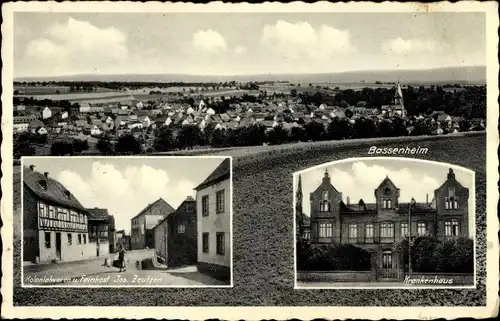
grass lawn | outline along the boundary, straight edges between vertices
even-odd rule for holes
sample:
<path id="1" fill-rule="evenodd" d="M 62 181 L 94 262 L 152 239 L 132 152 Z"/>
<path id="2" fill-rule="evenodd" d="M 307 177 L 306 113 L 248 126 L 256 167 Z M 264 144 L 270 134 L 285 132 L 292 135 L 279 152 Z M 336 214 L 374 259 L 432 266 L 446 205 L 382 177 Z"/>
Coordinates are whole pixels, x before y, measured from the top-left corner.
<path id="1" fill-rule="evenodd" d="M 419 158 L 450 163 L 472 169 L 476 172 L 477 242 L 478 289 L 416 290 L 407 289 L 399 290 L 384 289 L 362 290 L 294 290 L 293 219 L 293 197 L 292 172 L 335 160 L 367 156 L 368 147 L 342 147 L 334 146 L 330 149 L 293 151 L 289 153 L 284 152 L 256 159 L 250 163 L 244 163 L 233 169 L 233 271 L 234 287 L 230 289 L 86 289 L 22 289 L 20 285 L 19 228 L 15 230 L 16 238 L 14 270 L 14 305 L 79 305 L 160 306 L 211 306 L 215 305 L 230 306 L 270 305 L 289 306 L 455 306 L 473 306 L 484 305 L 486 300 L 485 273 L 485 242 L 486 178 L 485 135 L 467 137 L 445 138 L 440 140 L 412 142 L 407 144 L 410 148 L 418 146 L 430 148 L 428 154 Z M 17 188 L 14 200 L 16 221 L 19 225 L 19 188 Z M 14 184 L 20 185 L 19 176 L 14 178 Z M 386 145 L 398 146 L 394 143 Z"/>

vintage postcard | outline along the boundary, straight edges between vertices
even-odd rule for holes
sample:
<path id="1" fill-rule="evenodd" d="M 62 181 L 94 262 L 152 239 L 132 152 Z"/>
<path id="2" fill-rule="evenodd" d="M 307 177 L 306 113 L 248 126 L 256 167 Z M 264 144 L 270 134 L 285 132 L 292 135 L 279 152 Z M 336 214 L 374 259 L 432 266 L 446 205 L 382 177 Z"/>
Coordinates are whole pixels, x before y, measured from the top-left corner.
<path id="1" fill-rule="evenodd" d="M 494 316 L 498 310 L 498 144 L 498 8 L 495 2 L 385 3 L 224 3 L 100 2 L 14 2 L 2 5 L 2 243 L 2 314 L 9 318 L 75 318 L 260 319 L 420 319 Z"/>

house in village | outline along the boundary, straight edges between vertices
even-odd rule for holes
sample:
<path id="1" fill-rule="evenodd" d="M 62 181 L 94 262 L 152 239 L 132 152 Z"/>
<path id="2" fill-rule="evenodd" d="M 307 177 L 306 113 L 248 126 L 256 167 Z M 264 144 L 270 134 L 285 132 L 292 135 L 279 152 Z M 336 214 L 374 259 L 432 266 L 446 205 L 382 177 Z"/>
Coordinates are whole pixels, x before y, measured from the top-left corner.
<path id="1" fill-rule="evenodd" d="M 158 200 L 150 204 L 135 216 L 131 220 L 131 249 L 133 250 L 138 249 L 153 248 L 155 247 L 154 240 L 154 227 L 168 215 L 174 211 L 174 210 L 166 201 L 160 198 Z"/>
<path id="2" fill-rule="evenodd" d="M 109 214 L 107 209 L 93 207 L 95 208 L 88 208 L 87 211 L 89 214 L 88 218 L 89 234 L 89 238 L 90 242 L 96 242 L 100 245 L 97 249 L 101 251 L 97 256 L 101 256 L 116 252 L 116 239 L 115 220 L 113 216 Z"/>
<path id="3" fill-rule="evenodd" d="M 35 171 L 35 166 L 23 167 L 23 187 L 22 191 L 23 207 L 23 261 L 39 263 L 47 263 L 61 261 L 72 261 L 86 259 L 99 256 L 103 245 L 93 241 L 89 237 L 89 218 L 90 214 L 67 188 L 49 176 L 49 173 L 42 173 Z"/>
<path id="4" fill-rule="evenodd" d="M 44 119 L 48 119 L 52 117 L 52 112 L 50 108 L 49 107 L 45 107 L 42 112 L 42 118 Z"/>
<path id="5" fill-rule="evenodd" d="M 179 206 L 175 211 L 169 214 L 154 227 L 155 247 L 155 253 L 158 259 L 170 267 L 172 266 L 191 265 L 197 263 L 197 224 L 196 201 L 189 195 Z"/>
<path id="6" fill-rule="evenodd" d="M 398 278 L 402 275 L 396 271 L 401 268 L 401 253 L 394 250 L 394 245 L 408 235 L 431 235 L 443 241 L 453 238 L 469 236 L 469 218 L 468 207 L 469 189 L 463 186 L 457 179 L 453 170 L 449 169 L 446 179 L 440 187 L 435 190 L 433 200 L 429 201 L 428 194 L 425 202 L 411 204 L 400 199 L 400 190 L 388 176 L 374 189 L 375 203 L 368 203 L 361 199 L 357 202 L 351 203 L 349 197 L 344 200 L 342 192 L 337 190 L 332 184 L 328 171 L 325 171 L 322 181 L 315 190 L 310 193 L 310 244 L 349 243 L 365 249 L 371 251 L 380 272 L 389 272 L 381 277 L 388 278 Z M 296 205 L 296 215 L 302 213 L 302 192 L 299 178 Z M 411 205 L 411 226 L 408 225 L 410 207 Z"/>
<path id="7" fill-rule="evenodd" d="M 231 188 L 230 159 L 226 158 L 204 181 L 195 188 L 196 192 L 196 203 L 198 234 L 198 244 L 197 265 L 200 272 L 207 273 L 224 280 L 229 281 L 231 276 L 231 196 Z"/>
<path id="8" fill-rule="evenodd" d="M 116 251 L 119 251 L 120 247 L 122 247 L 125 249 L 123 250 L 129 251 L 130 249 L 130 235 L 127 235 L 125 231 L 126 230 L 117 230 L 115 234 L 116 241 L 115 246 Z"/>

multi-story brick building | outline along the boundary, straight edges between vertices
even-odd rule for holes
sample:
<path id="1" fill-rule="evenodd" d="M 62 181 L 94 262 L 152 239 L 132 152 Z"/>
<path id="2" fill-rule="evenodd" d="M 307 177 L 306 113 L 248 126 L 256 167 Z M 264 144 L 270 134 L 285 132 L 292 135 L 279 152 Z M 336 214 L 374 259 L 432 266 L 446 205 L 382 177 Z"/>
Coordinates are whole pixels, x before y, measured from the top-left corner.
<path id="1" fill-rule="evenodd" d="M 461 237 L 469 237 L 468 206 L 469 190 L 456 180 L 453 170 L 449 169 L 446 179 L 442 185 L 434 191 L 434 197 L 430 202 L 427 195 L 425 203 L 418 203 L 408 200 L 401 200 L 399 189 L 388 176 L 374 189 L 375 203 L 367 203 L 362 199 L 352 204 L 348 196 L 344 203 L 342 193 L 333 186 L 328 171 L 325 171 L 321 184 L 310 194 L 310 208 L 311 244 L 350 243 L 362 248 L 372 251 L 384 267 L 392 267 L 399 264 L 401 259 L 395 252 L 395 245 L 411 232 L 411 235 L 431 235 L 443 241 L 448 238 Z M 411 215 L 411 225 L 409 229 L 409 215 Z M 302 203 L 301 197 L 296 204 Z M 297 191 L 297 196 L 303 194 Z"/>
<path id="2" fill-rule="evenodd" d="M 157 224 L 175 210 L 164 200 L 161 198 L 156 201 L 145 208 L 138 214 L 131 219 L 131 250 L 150 248 L 154 248 L 154 228 Z"/>
<path id="3" fill-rule="evenodd" d="M 164 261 L 169 266 L 191 265 L 197 263 L 197 224 L 196 201 L 189 195 L 179 206 L 176 210 L 161 221 L 158 224 L 154 229 L 155 241 L 155 255 Z"/>
<path id="4" fill-rule="evenodd" d="M 231 272 L 231 194 L 230 159 L 226 158 L 202 183 L 195 188 L 196 192 L 198 234 L 198 269 L 202 272 L 210 274 L 221 279 L 229 281 Z"/>

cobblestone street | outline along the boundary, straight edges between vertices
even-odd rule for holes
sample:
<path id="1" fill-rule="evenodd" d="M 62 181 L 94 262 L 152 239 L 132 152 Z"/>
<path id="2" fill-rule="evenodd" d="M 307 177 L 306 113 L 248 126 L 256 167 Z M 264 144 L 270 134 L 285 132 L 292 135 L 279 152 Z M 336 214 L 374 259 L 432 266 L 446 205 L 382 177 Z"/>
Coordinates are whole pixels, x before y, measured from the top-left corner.
<path id="1" fill-rule="evenodd" d="M 127 252 L 127 270 L 120 273 L 118 268 L 111 266 L 107 266 L 103 263 L 107 258 L 111 263 L 116 255 L 113 254 L 109 256 L 96 258 L 77 262 L 65 262 L 56 264 L 44 265 L 34 265 L 24 266 L 23 277 L 25 286 L 88 286 L 92 287 L 99 286 L 196 286 L 204 286 L 208 285 L 219 286 L 225 284 L 207 275 L 198 272 L 195 266 L 191 266 L 173 269 L 168 269 L 164 267 L 153 268 L 145 270 L 136 268 L 136 261 L 140 261 L 153 255 L 153 250 L 140 250 Z"/>

